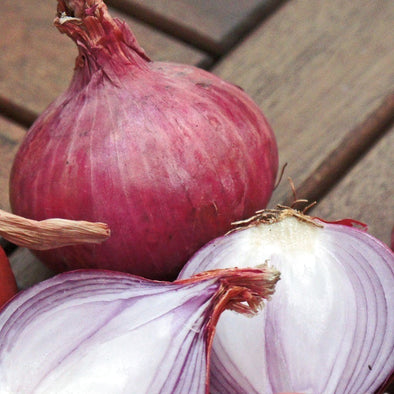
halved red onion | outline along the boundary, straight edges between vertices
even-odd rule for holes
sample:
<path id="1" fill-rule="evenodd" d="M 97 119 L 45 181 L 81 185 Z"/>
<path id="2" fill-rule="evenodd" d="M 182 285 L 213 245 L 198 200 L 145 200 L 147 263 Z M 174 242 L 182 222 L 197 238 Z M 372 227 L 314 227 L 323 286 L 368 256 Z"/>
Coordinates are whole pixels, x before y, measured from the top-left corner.
<path id="1" fill-rule="evenodd" d="M 261 305 L 263 298 L 269 298 L 279 277 L 277 271 L 265 265 L 257 269 L 212 271 L 192 278 L 171 283 L 152 281 L 130 275 L 108 271 L 84 270 L 65 273 L 40 283 L 16 296 L 5 308 L 0 315 L 0 393 L 106 393 L 208 393 L 208 370 L 210 349 L 217 321 L 223 310 L 229 309 L 249 315 L 255 313 Z"/>
<path id="2" fill-rule="evenodd" d="M 184 278 L 205 270 L 229 267 L 248 267 L 268 262 L 281 271 L 281 280 L 272 299 L 265 309 L 254 319 L 246 319 L 226 310 L 219 323 L 213 346 L 211 375 L 212 393 L 234 393 L 239 394 L 291 392 L 314 393 L 372 393 L 380 387 L 394 370 L 394 254 L 388 247 L 364 231 L 341 224 L 332 224 L 308 217 L 290 209 L 263 212 L 244 224 L 245 227 L 215 240 L 199 251 L 186 265 L 179 277 Z"/>

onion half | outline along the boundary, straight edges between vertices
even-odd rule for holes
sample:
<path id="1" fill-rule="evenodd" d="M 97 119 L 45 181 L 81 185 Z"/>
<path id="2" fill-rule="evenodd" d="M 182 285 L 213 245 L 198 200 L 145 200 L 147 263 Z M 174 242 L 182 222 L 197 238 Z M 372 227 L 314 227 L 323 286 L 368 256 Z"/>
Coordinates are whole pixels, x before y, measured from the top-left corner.
<path id="1" fill-rule="evenodd" d="M 126 393 L 152 394 L 159 393 L 209 393 L 209 355 L 216 324 L 223 310 L 228 309 L 252 316 L 262 305 L 263 300 L 270 297 L 279 278 L 277 271 L 265 265 L 257 269 L 212 271 L 189 279 L 172 282 L 157 282 L 123 273 L 94 270 L 83 270 L 60 274 L 19 294 L 7 305 L 0 315 L 0 392 L 5 394 L 76 393 L 91 394 Z"/>
<path id="2" fill-rule="evenodd" d="M 67 91 L 51 104 L 31 127 L 16 156 L 10 177 L 10 198 L 13 211 L 19 215 L 38 220 L 54 217 L 108 223 L 113 235 L 105 244 L 76 246 L 35 253 L 55 271 L 95 267 L 125 271 L 156 279 L 174 279 L 187 259 L 201 246 L 230 229 L 232 221 L 245 218 L 267 205 L 274 186 L 278 164 L 278 155 L 275 137 L 261 110 L 241 89 L 204 70 L 188 65 L 150 61 L 125 23 L 110 16 L 102 0 L 59 0 L 55 26 L 76 41 L 79 52 L 73 79 Z"/>
<path id="3" fill-rule="evenodd" d="M 251 321 L 228 311 L 224 313 L 218 325 L 212 351 L 212 393 L 233 393 L 239 394 L 292 392 L 313 393 L 373 393 L 384 384 L 394 369 L 394 254 L 387 246 L 360 229 L 337 223 L 328 223 L 308 217 L 290 209 L 265 211 L 245 223 L 243 227 L 213 241 L 196 253 L 183 269 L 179 278 L 185 278 L 205 270 L 232 267 L 250 267 L 267 261 L 282 273 L 274 296 L 265 309 Z"/>

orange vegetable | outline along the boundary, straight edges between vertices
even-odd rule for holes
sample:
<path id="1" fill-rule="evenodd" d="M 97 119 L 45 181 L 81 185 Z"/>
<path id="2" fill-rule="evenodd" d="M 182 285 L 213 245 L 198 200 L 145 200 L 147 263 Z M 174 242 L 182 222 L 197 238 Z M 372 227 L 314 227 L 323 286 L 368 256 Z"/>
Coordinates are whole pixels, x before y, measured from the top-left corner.
<path id="1" fill-rule="evenodd" d="M 8 259 L 6 255 L 4 250 L 0 246 L 0 307 L 14 295 L 17 293 L 17 287 L 15 279 Z"/>

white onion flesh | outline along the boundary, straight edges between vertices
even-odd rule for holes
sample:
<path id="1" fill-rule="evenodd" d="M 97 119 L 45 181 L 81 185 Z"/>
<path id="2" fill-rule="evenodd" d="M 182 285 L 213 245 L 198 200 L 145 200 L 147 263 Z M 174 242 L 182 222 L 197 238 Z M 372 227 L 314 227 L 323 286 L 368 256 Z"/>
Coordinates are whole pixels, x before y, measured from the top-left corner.
<path id="1" fill-rule="evenodd" d="M 213 344 L 211 366 L 211 393 L 235 393 L 239 394 L 292 392 L 307 393 L 374 393 L 394 371 L 394 259 L 392 251 L 388 247 L 365 232 L 345 225 L 325 223 L 316 219 L 311 224 L 308 217 L 299 218 L 297 212 L 289 211 L 273 223 L 257 223 L 214 240 L 198 252 L 186 265 L 179 277 L 186 278 L 201 271 L 230 267 L 249 267 L 268 262 L 281 272 L 281 280 L 277 286 L 275 294 L 264 310 L 251 320 L 227 311 L 222 315 Z"/>

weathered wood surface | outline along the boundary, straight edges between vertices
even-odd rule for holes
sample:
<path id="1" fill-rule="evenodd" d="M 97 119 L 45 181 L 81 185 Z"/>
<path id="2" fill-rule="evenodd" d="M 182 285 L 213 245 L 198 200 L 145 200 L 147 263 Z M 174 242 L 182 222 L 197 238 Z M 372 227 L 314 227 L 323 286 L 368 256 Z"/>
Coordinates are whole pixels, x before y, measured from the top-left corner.
<path id="1" fill-rule="evenodd" d="M 362 0 L 351 2 L 336 0 L 318 2 L 290 1 L 283 6 L 232 53 L 223 60 L 214 70 L 219 75 L 243 87 L 261 106 L 275 131 L 278 141 L 281 164 L 288 163 L 286 175 L 292 178 L 296 186 L 309 176 L 331 151 L 337 148 L 345 134 L 364 120 L 366 116 L 375 110 L 394 89 L 394 31 L 391 26 L 394 19 L 394 2 L 387 2 Z M 287 182 L 283 181 L 273 196 L 273 204 L 283 201 L 291 192 Z"/>
<path id="2" fill-rule="evenodd" d="M 185 41 L 214 55 L 222 55 L 233 45 L 249 30 L 283 2 L 280 0 L 217 0 L 213 1 L 201 0 L 189 0 L 171 1 L 153 0 L 148 2 L 141 0 L 109 0 L 108 3 L 149 23 L 164 31 L 176 36 Z"/>
<path id="3" fill-rule="evenodd" d="M 322 217 L 328 220 L 338 220 L 344 218 L 354 218 L 368 225 L 368 232 L 389 245 L 391 235 L 391 231 L 394 226 L 394 158 L 393 154 L 394 140 L 394 126 L 390 131 L 369 151 L 363 159 L 354 166 L 311 212 L 311 214 Z"/>

